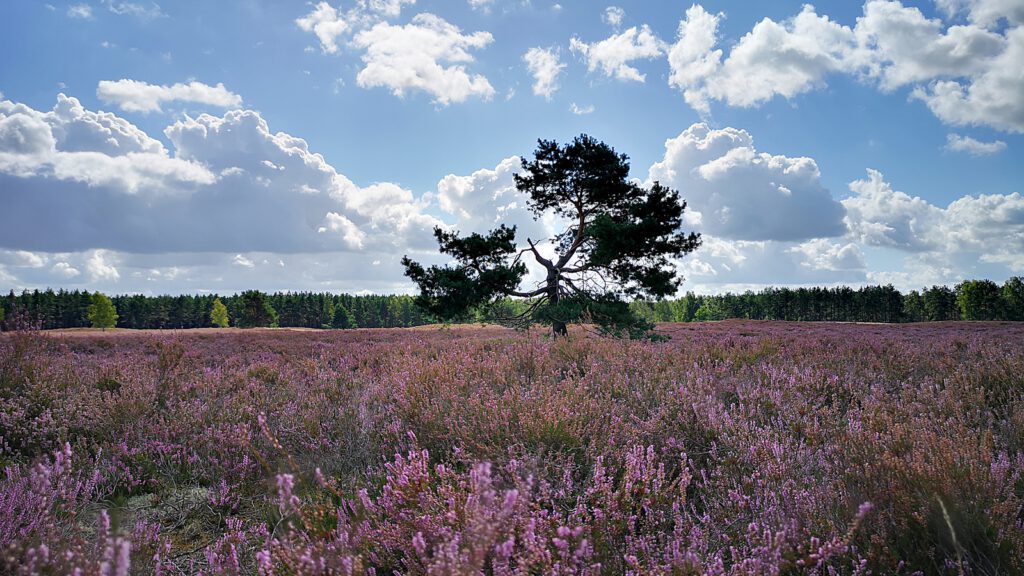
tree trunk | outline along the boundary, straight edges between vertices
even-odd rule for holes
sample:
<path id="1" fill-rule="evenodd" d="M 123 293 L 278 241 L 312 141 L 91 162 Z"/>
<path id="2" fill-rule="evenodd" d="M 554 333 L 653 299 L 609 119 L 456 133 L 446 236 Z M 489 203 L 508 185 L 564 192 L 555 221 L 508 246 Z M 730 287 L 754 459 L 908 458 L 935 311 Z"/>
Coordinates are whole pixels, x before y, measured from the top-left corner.
<path id="1" fill-rule="evenodd" d="M 559 301 L 558 279 L 557 270 L 553 270 L 548 273 L 547 283 L 549 306 L 555 308 Z M 560 337 L 566 337 L 568 333 L 566 322 L 563 319 L 551 317 L 552 329 L 552 336 L 556 339 Z"/>

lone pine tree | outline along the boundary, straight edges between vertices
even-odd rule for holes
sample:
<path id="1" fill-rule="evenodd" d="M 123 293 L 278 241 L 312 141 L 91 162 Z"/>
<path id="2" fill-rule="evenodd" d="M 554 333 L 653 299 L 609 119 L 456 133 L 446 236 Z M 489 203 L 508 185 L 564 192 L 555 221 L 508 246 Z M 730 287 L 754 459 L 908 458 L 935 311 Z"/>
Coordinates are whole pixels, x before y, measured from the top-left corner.
<path id="1" fill-rule="evenodd" d="M 554 141 L 539 140 L 533 160 L 522 159 L 522 172 L 513 176 L 518 190 L 528 196 L 528 207 L 537 219 L 551 212 L 567 225 L 551 239 L 551 253 L 546 256 L 538 246 L 543 239 L 526 238 L 526 245 L 519 249 L 515 240 L 516 228 L 502 224 L 485 235 L 477 233 L 464 236 L 435 227 L 434 233 L 441 252 L 454 258 L 455 265 L 426 267 L 403 256 L 404 273 L 421 289 L 416 304 L 446 321 L 465 317 L 473 310 L 490 306 L 508 296 L 529 299 L 524 312 L 503 321 L 516 327 L 538 322 L 550 325 L 555 336 L 566 336 L 568 322 L 593 322 L 605 333 L 635 337 L 646 335 L 653 326 L 630 311 L 628 298 L 663 298 L 675 293 L 681 283 L 673 261 L 700 246 L 700 234 L 680 231 L 686 205 L 677 192 L 656 182 L 646 188 L 628 179 L 629 157 L 584 134 L 562 147 Z M 527 271 L 523 256 L 529 256 L 545 270 L 545 278 L 525 291 L 520 286 Z"/>

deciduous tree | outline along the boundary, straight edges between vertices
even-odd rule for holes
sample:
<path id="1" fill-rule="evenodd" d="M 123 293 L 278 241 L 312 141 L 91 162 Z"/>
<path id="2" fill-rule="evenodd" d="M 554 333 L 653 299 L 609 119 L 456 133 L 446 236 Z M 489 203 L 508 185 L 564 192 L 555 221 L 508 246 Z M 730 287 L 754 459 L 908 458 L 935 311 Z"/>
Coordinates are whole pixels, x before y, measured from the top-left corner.
<path id="1" fill-rule="evenodd" d="M 91 295 L 91 302 L 87 309 L 87 317 L 94 328 L 106 329 L 115 327 L 118 319 L 118 315 L 114 306 L 110 298 L 99 292 L 97 292 Z"/>
<path id="2" fill-rule="evenodd" d="M 228 311 L 226 307 L 220 299 L 219 297 L 214 299 L 210 316 L 210 320 L 212 324 L 218 327 L 225 328 L 229 326 L 229 320 Z"/>

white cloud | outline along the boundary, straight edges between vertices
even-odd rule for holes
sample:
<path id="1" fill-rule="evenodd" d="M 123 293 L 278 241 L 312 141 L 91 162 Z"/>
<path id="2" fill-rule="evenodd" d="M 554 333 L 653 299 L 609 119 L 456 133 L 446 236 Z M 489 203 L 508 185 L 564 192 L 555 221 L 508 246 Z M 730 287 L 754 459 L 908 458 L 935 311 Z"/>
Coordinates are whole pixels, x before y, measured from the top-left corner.
<path id="1" fill-rule="evenodd" d="M 398 25 L 379 23 L 355 36 L 353 45 L 366 50 L 362 58 L 366 66 L 357 74 L 357 84 L 363 88 L 385 87 L 401 98 L 409 91 L 422 91 L 431 95 L 436 103 L 443 106 L 464 101 L 473 96 L 488 100 L 494 96 L 494 89 L 484 75 L 467 73 L 464 65 L 474 60 L 468 50 L 484 48 L 494 40 L 489 32 L 462 33 L 459 28 L 434 14 L 422 13 L 415 16 L 410 24 Z"/>
<path id="2" fill-rule="evenodd" d="M 948 151 L 965 152 L 975 156 L 988 155 L 1000 152 L 1006 148 L 1006 143 L 1000 140 L 996 140 L 991 142 L 983 142 L 967 136 L 952 133 L 947 135 L 947 143 L 945 147 Z"/>
<path id="3" fill-rule="evenodd" d="M 801 255 L 804 259 L 801 265 L 814 270 L 838 271 L 865 270 L 866 266 L 864 256 L 858 245 L 851 243 L 841 244 L 832 242 L 826 239 L 815 239 L 804 242 L 788 250 Z"/>
<path id="4" fill-rule="evenodd" d="M 398 18 L 404 5 L 414 5 L 417 0 L 361 0 L 361 5 L 372 12 L 376 13 L 389 18 Z"/>
<path id="5" fill-rule="evenodd" d="M 333 233 L 339 235 L 350 249 L 357 250 L 363 247 L 365 237 L 365 233 L 361 230 L 350 220 L 344 216 L 335 212 L 329 212 L 325 219 L 325 226 L 318 228 L 318 233 Z"/>
<path id="6" fill-rule="evenodd" d="M 894 190 L 879 171 L 868 170 L 868 180 L 856 180 L 849 185 L 855 196 L 841 201 L 847 211 L 846 222 L 853 238 L 867 245 L 892 247 L 912 251 L 924 251 L 938 247 L 932 233 L 941 218 L 941 211 L 923 199 Z"/>
<path id="7" fill-rule="evenodd" d="M 594 105 L 579 106 L 574 101 L 570 106 L 570 111 L 575 115 L 587 115 L 593 113 L 596 109 Z"/>
<path id="8" fill-rule="evenodd" d="M 813 159 L 804 157 L 795 158 L 758 152 L 749 133 L 735 128 L 712 129 L 704 123 L 693 125 L 676 137 L 666 141 L 664 158 L 649 169 L 649 179 L 680 190 L 689 205 L 690 221 L 709 234 L 725 239 L 752 240 L 802 240 L 843 235 L 845 231 L 843 220 L 844 209 L 821 184 L 818 166 Z"/>
<path id="9" fill-rule="evenodd" d="M 528 196 L 518 191 L 512 175 L 519 170 L 521 162 L 519 157 L 513 156 L 503 160 L 493 169 L 482 169 L 465 176 L 450 174 L 441 179 L 437 185 L 437 197 L 439 208 L 456 218 L 455 226 L 464 232 L 486 232 L 503 223 L 518 228 L 517 238 L 524 243 L 527 237 L 537 242 L 550 238 L 554 233 L 555 221 L 547 217 L 536 221 L 532 212 L 528 208 Z"/>
<path id="10" fill-rule="evenodd" d="M 0 172 L 23 178 L 36 177 L 83 184 L 90 188 L 105 187 L 120 194 L 188 192 L 198 185 L 213 183 L 214 177 L 204 166 L 169 157 L 162 145 L 122 119 L 112 115 L 85 111 L 76 99 L 61 94 L 53 111 L 42 113 L 23 105 L 6 101 L 0 102 Z M 10 201 L 15 201 L 19 196 L 11 194 Z"/>
<path id="11" fill-rule="evenodd" d="M 625 11 L 621 7 L 615 6 L 608 6 L 602 15 L 602 20 L 614 29 L 619 30 L 625 16 Z"/>
<path id="12" fill-rule="evenodd" d="M 114 265 L 112 255 L 108 250 L 98 250 L 92 251 L 85 263 L 85 268 L 92 282 L 116 282 L 121 278 L 118 270 Z"/>
<path id="13" fill-rule="evenodd" d="M 494 3 L 494 0 L 468 0 L 468 3 L 473 10 L 477 10 L 488 11 Z"/>
<path id="14" fill-rule="evenodd" d="M 868 179 L 851 182 L 850 189 L 855 195 L 842 201 L 847 210 L 847 221 L 852 239 L 867 245 L 890 247 L 915 254 L 919 260 L 968 273 L 976 268 L 979 262 L 1005 266 L 1015 273 L 1024 272 L 1024 198 L 1019 193 L 963 196 L 942 209 L 919 197 L 913 197 L 892 187 L 877 170 L 868 170 Z"/>
<path id="15" fill-rule="evenodd" d="M 236 254 L 232 260 L 233 264 L 239 267 L 247 269 L 251 269 L 255 267 L 255 263 L 250 259 L 240 254 Z"/>
<path id="16" fill-rule="evenodd" d="M 1019 96 L 1024 93 L 1024 76 L 1018 72 L 1024 67 L 1024 26 L 1018 26 L 1006 32 L 1006 47 L 1004 51 L 991 59 L 984 70 L 970 78 L 969 82 L 950 80 L 936 80 L 926 87 L 917 87 L 913 93 L 914 97 L 925 102 L 933 113 L 942 121 L 956 126 L 977 125 L 990 126 L 1004 131 L 1020 133 L 1024 132 L 1024 99 Z"/>
<path id="17" fill-rule="evenodd" d="M 717 41 L 717 27 L 720 16 L 710 14 L 701 5 L 693 5 L 686 11 L 686 16 L 679 24 L 677 41 L 669 50 L 668 57 L 671 73 L 669 79 L 669 85 L 683 89 L 686 102 L 699 111 L 706 113 L 709 109 L 706 97 L 699 88 L 703 81 L 714 74 L 720 67 L 722 51 L 713 49 Z"/>
<path id="18" fill-rule="evenodd" d="M 996 26 L 1003 18 L 1011 24 L 1018 24 L 1024 22 L 1024 3 L 1019 0 L 936 0 L 936 4 L 950 17 L 966 12 L 970 22 L 980 26 L 989 27 Z"/>
<path id="19" fill-rule="evenodd" d="M 321 1 L 314 7 L 313 11 L 295 21 L 299 28 L 305 31 L 314 33 L 320 42 L 322 50 L 326 53 L 334 53 L 338 51 L 337 39 L 351 29 L 349 23 L 327 2 Z"/>
<path id="20" fill-rule="evenodd" d="M 45 266 L 48 261 L 48 257 L 44 254 L 23 250 L 0 250 L 0 265 L 5 265 L 22 268 L 40 268 Z"/>
<path id="21" fill-rule="evenodd" d="M 732 48 L 728 57 L 722 62 L 722 51 L 713 49 L 716 43 L 718 23 L 723 16 L 710 14 L 700 6 L 692 6 L 680 23 L 677 42 L 669 50 L 670 84 L 682 90 L 686 101 L 697 110 L 707 113 L 709 100 L 719 100 L 735 106 L 756 106 L 777 96 L 789 98 L 824 85 L 824 78 L 830 72 L 842 69 L 844 56 L 853 46 L 853 32 L 823 16 L 819 16 L 809 4 L 799 14 L 781 24 L 765 17 Z"/>
<path id="22" fill-rule="evenodd" d="M 104 4 L 110 12 L 119 15 L 128 15 L 137 17 L 145 20 L 149 20 L 166 16 L 156 2 L 149 2 L 148 5 L 134 2 L 116 2 L 112 0 L 104 0 Z"/>
<path id="23" fill-rule="evenodd" d="M 76 4 L 69 7 L 67 11 L 67 16 L 76 19 L 93 19 L 92 7 L 87 4 Z"/>
<path id="24" fill-rule="evenodd" d="M 16 258 L 17 265 L 33 268 L 39 268 L 45 266 L 47 259 L 45 255 L 36 254 L 32 252 L 22 250 L 18 250 L 13 254 Z"/>
<path id="25" fill-rule="evenodd" d="M 140 81 L 128 79 L 122 79 L 117 81 L 99 81 L 96 93 L 98 98 L 106 103 L 116 105 L 124 111 L 145 113 L 162 111 L 162 104 L 170 102 L 186 102 L 226 108 L 239 107 L 242 103 L 242 98 L 226 89 L 220 82 L 215 87 L 193 80 L 187 84 L 179 83 L 169 86 L 153 85 Z"/>
<path id="26" fill-rule="evenodd" d="M 893 90 L 899 87 L 943 76 L 968 76 L 981 73 L 991 65 L 991 60 L 1005 48 L 1005 39 L 998 34 L 976 26 L 950 26 L 944 33 L 942 21 L 935 19 L 928 19 L 915 7 L 905 7 L 897 1 L 873 0 L 865 3 L 863 16 L 858 19 L 855 30 L 858 46 L 848 57 L 852 66 L 860 67 L 869 76 L 878 80 L 883 90 Z"/>
<path id="27" fill-rule="evenodd" d="M 944 0 L 947 11 L 970 10 L 971 24 L 947 25 L 938 19 L 928 19 L 917 7 L 908 7 L 896 0 L 868 0 L 854 27 L 839 25 L 807 4 L 798 15 L 779 23 L 766 17 L 732 47 L 727 56 L 716 46 L 720 15 L 711 14 L 697 4 L 689 9 L 680 23 L 677 42 L 669 49 L 670 84 L 681 91 L 688 105 L 705 114 L 713 100 L 740 107 L 758 106 L 778 96 L 788 99 L 825 86 L 830 74 L 854 75 L 886 92 L 913 85 L 913 97 L 923 101 L 941 121 L 956 125 L 984 125 L 1011 132 L 1024 132 L 1024 101 L 1018 97 L 1024 90 L 1024 77 L 1016 73 L 1024 64 L 1024 27 L 1017 24 L 1024 9 L 1020 0 Z M 1012 24 L 1004 30 L 986 28 L 998 21 L 1001 14 Z"/>
<path id="28" fill-rule="evenodd" d="M 528 70 L 534 78 L 533 89 L 534 94 L 549 100 L 558 89 L 558 77 L 566 65 L 560 62 L 560 55 L 557 47 L 545 48 L 534 47 L 529 49 L 523 56 L 523 60 L 527 65 Z"/>
<path id="29" fill-rule="evenodd" d="M 79 270 L 75 268 L 67 262 L 61 261 L 54 264 L 51 271 L 56 277 L 64 279 L 69 279 L 77 277 L 81 274 Z"/>
<path id="30" fill-rule="evenodd" d="M 295 20 L 300 29 L 315 34 L 319 40 L 322 52 L 332 54 L 339 52 L 338 40 L 344 36 L 369 27 L 383 19 L 391 19 L 399 16 L 404 5 L 414 5 L 416 0 L 358 0 L 349 10 L 343 13 L 333 7 L 326 0 L 316 4 L 310 13 Z"/>
<path id="31" fill-rule="evenodd" d="M 766 286 L 813 286 L 847 284 L 864 284 L 867 280 L 867 268 L 859 248 L 853 244 L 837 244 L 820 238 L 798 244 L 792 242 L 728 240 L 704 234 L 702 248 L 680 261 L 681 270 L 686 279 L 682 291 L 692 290 L 704 294 L 715 294 L 730 291 L 734 293 L 760 289 Z"/>
<path id="32" fill-rule="evenodd" d="M 577 37 L 573 37 L 570 42 L 572 52 L 580 54 L 587 63 L 588 71 L 592 73 L 599 70 L 607 77 L 613 77 L 619 80 L 645 82 L 645 75 L 628 63 L 642 59 L 650 59 L 660 56 L 664 51 L 664 43 L 658 39 L 646 24 L 640 28 L 632 27 L 621 33 L 591 44 L 584 42 Z"/>
<path id="33" fill-rule="evenodd" d="M 408 191 L 388 182 L 359 188 L 310 149 L 304 140 L 282 133 L 272 133 L 258 112 L 237 110 L 217 116 L 184 117 L 167 128 L 164 134 L 174 147 L 173 157 L 159 142 L 118 116 L 85 110 L 77 100 L 61 95 L 52 112 L 39 112 L 21 104 L 0 101 L 0 189 L 5 190 L 5 210 L 0 211 L 0 247 L 47 252 L 78 252 L 94 248 L 152 253 L 173 251 L 274 252 L 313 252 L 359 250 L 390 253 L 411 246 L 429 245 L 430 231 L 440 221 L 424 213 L 425 205 Z"/>

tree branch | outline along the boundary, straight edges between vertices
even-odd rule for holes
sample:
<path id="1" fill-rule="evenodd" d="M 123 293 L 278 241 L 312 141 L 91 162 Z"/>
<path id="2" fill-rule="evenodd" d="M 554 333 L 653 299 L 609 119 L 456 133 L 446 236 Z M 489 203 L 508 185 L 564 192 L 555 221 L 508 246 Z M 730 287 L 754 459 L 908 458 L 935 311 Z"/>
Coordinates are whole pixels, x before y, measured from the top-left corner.
<path id="1" fill-rule="evenodd" d="M 508 294 L 512 296 L 520 297 L 525 298 L 530 298 L 544 294 L 547 292 L 547 288 L 540 288 L 530 292 L 509 291 Z"/>
<path id="2" fill-rule="evenodd" d="M 543 265 L 549 270 L 556 268 L 549 259 L 543 257 L 536 248 L 532 240 L 528 238 L 527 241 L 530 247 L 530 249 L 534 254 L 536 259 L 539 263 Z"/>
<path id="3" fill-rule="evenodd" d="M 579 214 L 579 219 L 578 228 L 573 243 L 563 256 L 557 262 L 556 267 L 561 269 L 568 263 L 578 249 L 583 244 L 585 237 L 584 233 L 586 222 L 586 213 L 580 204 L 575 204 Z"/>

